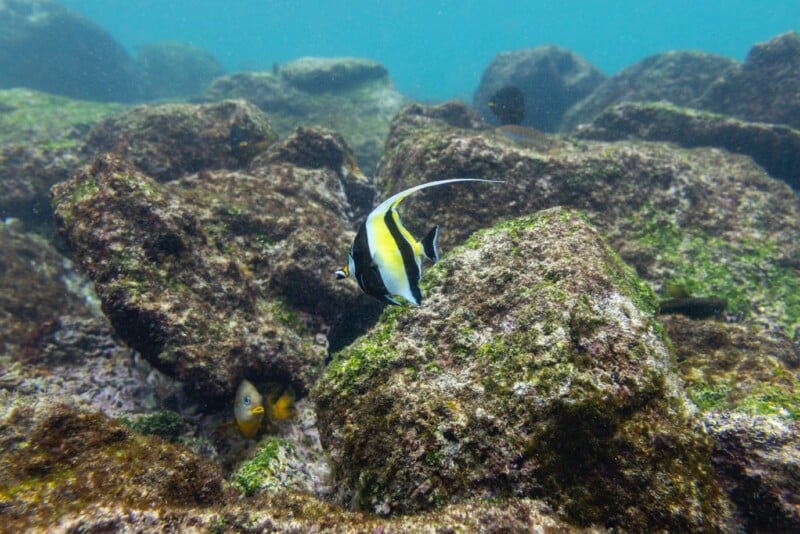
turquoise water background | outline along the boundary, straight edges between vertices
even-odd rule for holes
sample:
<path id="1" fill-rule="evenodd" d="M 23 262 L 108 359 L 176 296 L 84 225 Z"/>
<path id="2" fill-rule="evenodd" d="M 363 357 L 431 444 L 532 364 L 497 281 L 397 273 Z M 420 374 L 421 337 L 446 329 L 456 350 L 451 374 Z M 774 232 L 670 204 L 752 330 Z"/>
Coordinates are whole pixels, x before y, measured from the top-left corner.
<path id="1" fill-rule="evenodd" d="M 790 30 L 800 30 L 800 0 L 733 0 L 591 1 L 569 0 L 536 1 L 470 0 L 459 1 L 297 0 L 172 0 L 65 0 L 61 3 L 101 25 L 133 54 L 138 45 L 162 41 L 183 41 L 212 51 L 228 70 L 269 70 L 274 63 L 283 63 L 301 56 L 355 56 L 375 59 L 386 66 L 399 91 L 417 100 L 440 100 L 457 97 L 470 102 L 484 68 L 498 52 L 552 43 L 573 50 L 610 75 L 650 55 L 669 50 L 699 49 L 742 60 L 753 44 Z"/>

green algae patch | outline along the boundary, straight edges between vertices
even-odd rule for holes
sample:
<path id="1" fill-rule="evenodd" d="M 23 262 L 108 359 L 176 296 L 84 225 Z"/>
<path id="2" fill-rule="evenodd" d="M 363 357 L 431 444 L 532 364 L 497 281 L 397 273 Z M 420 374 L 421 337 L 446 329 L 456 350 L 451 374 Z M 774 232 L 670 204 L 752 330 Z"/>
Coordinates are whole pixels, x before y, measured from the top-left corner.
<path id="1" fill-rule="evenodd" d="M 631 218 L 639 227 L 635 237 L 638 243 L 663 264 L 663 270 L 669 273 L 666 279 L 659 281 L 663 288 L 668 282 L 684 288 L 695 296 L 714 296 L 728 300 L 728 314 L 748 317 L 755 308 L 791 333 L 800 325 L 800 277 L 793 267 L 780 265 L 775 259 L 779 244 L 772 239 L 741 236 L 722 238 L 700 230 L 681 228 L 666 215 L 646 205 Z"/>
<path id="2" fill-rule="evenodd" d="M 153 435 L 165 440 L 173 443 L 178 441 L 185 427 L 185 423 L 182 417 L 177 413 L 167 410 L 163 410 L 154 413 L 130 417 L 121 417 L 117 420 L 122 424 L 143 435 Z"/>
<path id="3" fill-rule="evenodd" d="M 0 90 L 0 144 L 25 142 L 40 144 L 52 149 L 69 148 L 77 145 L 90 128 L 108 116 L 118 113 L 125 109 L 124 105 L 80 101 L 25 89 Z"/>
<path id="4" fill-rule="evenodd" d="M 282 455 L 285 455 L 287 449 L 291 451 L 294 447 L 287 440 L 280 438 L 270 438 L 260 448 L 252 458 L 242 463 L 233 475 L 231 484 L 240 492 L 247 496 L 253 496 L 268 484 L 278 466 Z"/>

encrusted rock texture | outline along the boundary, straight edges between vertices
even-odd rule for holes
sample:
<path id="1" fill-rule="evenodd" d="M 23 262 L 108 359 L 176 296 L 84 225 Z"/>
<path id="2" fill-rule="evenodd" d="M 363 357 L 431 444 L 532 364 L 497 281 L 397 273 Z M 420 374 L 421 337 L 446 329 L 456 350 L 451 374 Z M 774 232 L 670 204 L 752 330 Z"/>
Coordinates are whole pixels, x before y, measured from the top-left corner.
<path id="1" fill-rule="evenodd" d="M 402 214 L 407 225 L 420 236 L 433 221 L 441 226 L 440 243 L 443 251 L 475 231 L 507 218 L 554 206 L 566 206 L 582 210 L 637 273 L 666 298 L 665 283 L 673 281 L 698 296 L 714 295 L 728 299 L 728 311 L 784 329 L 791 338 L 800 326 L 800 198 L 787 184 L 770 177 L 749 158 L 714 149 L 684 149 L 657 143 L 602 143 L 555 137 L 549 142 L 515 141 L 493 131 L 467 129 L 469 110 L 461 107 L 462 119 L 451 105 L 445 115 L 441 109 L 412 105 L 396 117 L 377 179 L 385 195 L 423 181 L 454 177 L 476 177 L 506 181 L 502 184 L 473 184 L 447 187 L 431 193 L 422 192 L 404 202 Z"/>
<path id="2" fill-rule="evenodd" d="M 608 107 L 590 123 L 581 125 L 573 132 L 576 137 L 609 141 L 636 140 L 672 142 L 685 147 L 709 146 L 722 148 L 730 152 L 748 155 L 770 175 L 785 181 L 795 190 L 800 190 L 800 131 L 784 125 L 748 122 L 721 115 L 689 108 L 683 108 L 664 102 L 652 103 L 624 103 Z"/>
<path id="3" fill-rule="evenodd" d="M 566 132 L 583 122 L 589 122 L 607 107 L 620 102 L 667 101 L 677 105 L 690 106 L 707 92 L 711 85 L 721 76 L 737 65 L 736 61 L 720 56 L 701 52 L 671 51 L 651 56 L 621 71 L 603 82 L 593 92 L 566 111 L 560 125 L 560 130 Z"/>
<path id="4" fill-rule="evenodd" d="M 89 167 L 53 189 L 57 226 L 97 288 L 104 310 L 121 337 L 152 363 L 212 399 L 230 395 L 244 376 L 271 377 L 292 382 L 303 393 L 319 373 L 325 350 L 314 342 L 313 333 L 285 303 L 330 319 L 356 291 L 333 283 L 327 270 L 336 263 L 347 244 L 348 207 L 340 170 L 299 168 L 277 161 L 242 172 L 228 171 L 206 172 L 186 177 L 169 186 L 162 186 L 116 155 L 102 155 Z"/>

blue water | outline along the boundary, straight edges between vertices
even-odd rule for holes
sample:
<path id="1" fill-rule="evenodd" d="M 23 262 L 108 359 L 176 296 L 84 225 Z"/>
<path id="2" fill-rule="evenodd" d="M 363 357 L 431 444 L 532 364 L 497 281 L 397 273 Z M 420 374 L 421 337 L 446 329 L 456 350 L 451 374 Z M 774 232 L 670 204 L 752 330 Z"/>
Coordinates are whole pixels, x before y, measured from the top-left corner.
<path id="1" fill-rule="evenodd" d="M 245 69 L 267 69 L 301 56 L 357 56 L 375 59 L 387 67 L 400 92 L 418 100 L 439 100 L 457 97 L 470 101 L 485 66 L 499 52 L 551 43 L 576 51 L 609 75 L 651 54 L 674 49 L 699 49 L 742 60 L 753 44 L 789 30 L 800 30 L 800 0 L 572 0 L 532 1 L 474 0 L 470 1 L 398 0 L 189 0 L 177 1 L 155 0 L 63 0 L 63 4 L 100 24 L 132 53 L 139 44 L 178 39 L 212 51 L 230 72 Z"/>

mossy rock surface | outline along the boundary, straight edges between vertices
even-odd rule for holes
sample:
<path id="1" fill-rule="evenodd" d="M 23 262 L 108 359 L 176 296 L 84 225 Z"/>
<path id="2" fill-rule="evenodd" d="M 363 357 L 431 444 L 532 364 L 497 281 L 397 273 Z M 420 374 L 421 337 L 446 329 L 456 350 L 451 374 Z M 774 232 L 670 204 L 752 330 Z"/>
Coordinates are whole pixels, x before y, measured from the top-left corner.
<path id="1" fill-rule="evenodd" d="M 610 141 L 639 139 L 643 140 L 671 142 L 686 147 L 711 146 L 750 156 L 772 176 L 785 181 L 796 190 L 800 190 L 800 131 L 787 126 L 748 122 L 705 111 L 686 108 L 663 102 L 647 103 L 625 102 L 607 108 L 590 123 L 583 125 L 573 133 L 582 138 Z"/>
<path id="2" fill-rule="evenodd" d="M 5 390 L 0 390 L 0 517 L 4 532 L 52 531 L 55 525 L 69 532 L 87 531 L 150 532 L 154 531 L 253 532 L 327 532 L 338 533 L 386 531 L 411 533 L 438 530 L 477 531 L 489 523 L 502 530 L 522 531 L 535 526 L 554 532 L 574 531 L 540 500 L 512 499 L 505 502 L 471 501 L 432 513 L 388 519 L 345 510 L 312 495 L 283 488 L 273 488 L 255 497 L 242 498 L 222 477 L 219 467 L 199 457 L 186 448 L 155 437 L 143 436 L 124 427 L 100 413 L 84 411 L 33 397 L 10 398 Z"/>
<path id="3" fill-rule="evenodd" d="M 377 181 L 381 198 L 422 182 L 451 177 L 477 177 L 506 181 L 502 185 L 460 184 L 426 190 L 405 200 L 399 210 L 412 235 L 423 235 L 433 223 L 441 226 L 440 243 L 442 250 L 462 241 L 474 231 L 504 219 L 555 206 L 580 208 L 608 239 L 612 247 L 663 297 L 667 297 L 664 288 L 669 282 L 685 286 L 696 296 L 715 296 L 729 300 L 729 313 L 785 331 L 791 338 L 800 325 L 800 198 L 785 182 L 770 177 L 748 157 L 710 148 L 685 149 L 668 144 L 636 141 L 598 142 L 538 134 L 525 139 L 511 139 L 494 130 L 477 129 L 455 111 L 456 103 L 438 107 L 408 106 L 394 121 Z"/>
<path id="4" fill-rule="evenodd" d="M 553 208 L 479 232 L 462 247 L 456 248 L 424 275 L 425 299 L 421 308 L 391 308 L 371 332 L 336 356 L 316 389 L 322 442 L 329 449 L 341 491 L 339 498 L 350 506 L 382 513 L 407 512 L 434 508 L 473 497 L 535 496 L 549 500 L 568 520 L 581 524 L 623 525 L 632 529 L 723 527 L 728 519 L 726 502 L 714 486 L 709 467 L 709 443 L 694 429 L 688 406 L 677 386 L 676 375 L 663 332 L 654 319 L 655 296 L 607 246 L 597 231 L 575 212 Z"/>

